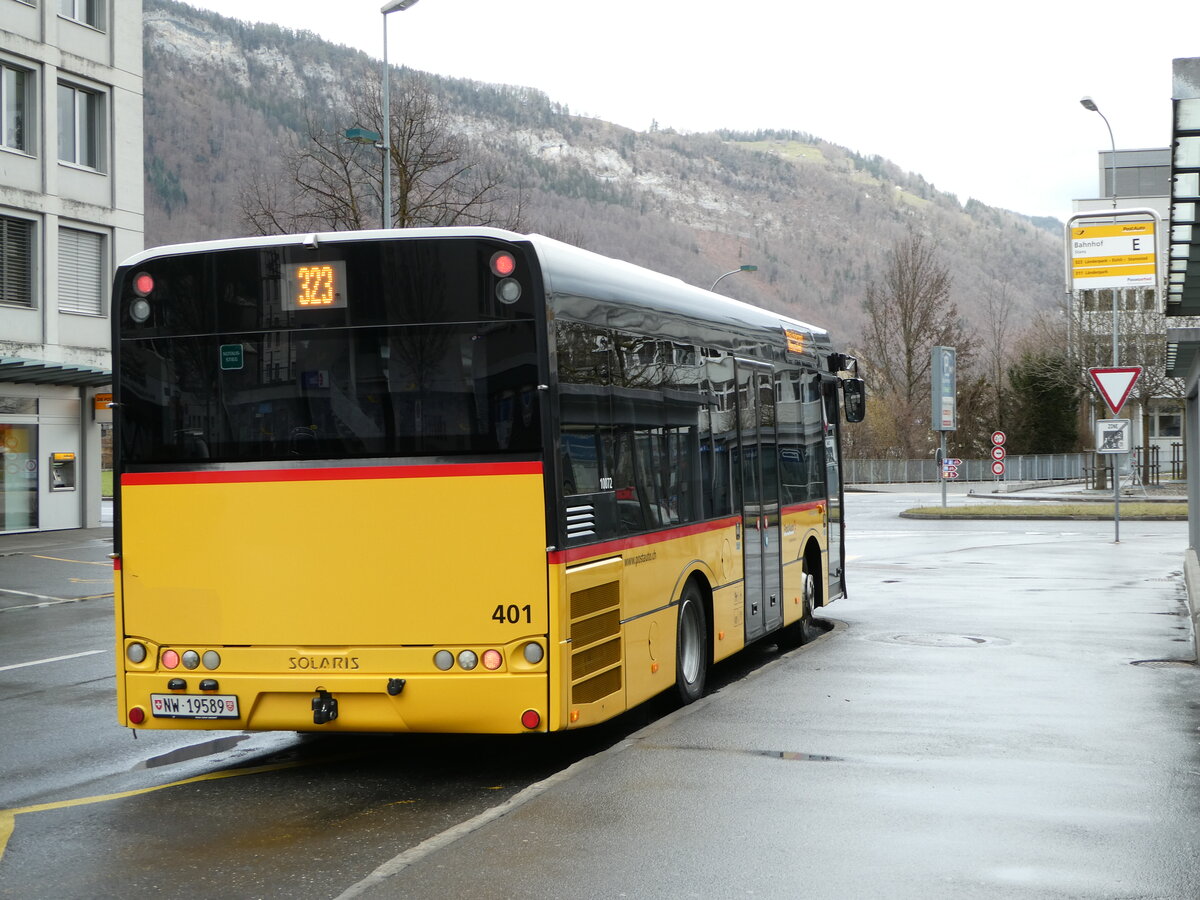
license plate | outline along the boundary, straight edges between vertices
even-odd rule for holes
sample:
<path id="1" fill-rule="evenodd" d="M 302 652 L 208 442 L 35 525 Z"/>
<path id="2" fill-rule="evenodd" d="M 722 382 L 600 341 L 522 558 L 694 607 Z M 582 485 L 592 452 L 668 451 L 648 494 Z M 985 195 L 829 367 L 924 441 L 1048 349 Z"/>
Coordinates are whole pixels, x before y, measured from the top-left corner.
<path id="1" fill-rule="evenodd" d="M 152 714 L 156 717 L 206 719 L 225 718 L 239 718 L 238 699 L 236 695 L 207 694 L 203 695 L 181 694 L 150 694 Z"/>

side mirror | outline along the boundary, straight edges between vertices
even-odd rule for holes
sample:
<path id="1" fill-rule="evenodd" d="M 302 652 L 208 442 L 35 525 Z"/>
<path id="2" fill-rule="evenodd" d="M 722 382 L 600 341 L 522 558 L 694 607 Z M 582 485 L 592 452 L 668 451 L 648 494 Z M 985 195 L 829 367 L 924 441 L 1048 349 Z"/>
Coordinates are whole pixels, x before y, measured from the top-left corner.
<path id="1" fill-rule="evenodd" d="M 863 379 L 856 378 L 842 380 L 844 416 L 847 422 L 856 423 L 863 421 L 865 417 L 865 383 Z"/>

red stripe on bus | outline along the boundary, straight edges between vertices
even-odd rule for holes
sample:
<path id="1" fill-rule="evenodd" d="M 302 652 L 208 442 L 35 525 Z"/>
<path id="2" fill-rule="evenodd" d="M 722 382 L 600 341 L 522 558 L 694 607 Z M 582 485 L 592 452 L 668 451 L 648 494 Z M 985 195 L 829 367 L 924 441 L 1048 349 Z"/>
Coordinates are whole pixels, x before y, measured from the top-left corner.
<path id="1" fill-rule="evenodd" d="M 124 473 L 120 479 L 121 485 L 211 484 L 365 480 L 376 479 L 467 477 L 507 475 L 542 475 L 542 463 L 534 461 L 514 463 L 479 463 L 400 466 L 378 466 L 282 469 L 236 470 L 182 472 Z"/>
<path id="2" fill-rule="evenodd" d="M 790 504 L 783 507 L 782 514 L 792 514 L 812 510 L 818 510 L 823 506 L 829 502 L 825 499 L 796 504 Z"/>
<path id="3" fill-rule="evenodd" d="M 624 550 L 633 549 L 706 532 L 718 530 L 736 525 L 740 518 L 735 516 L 719 520 L 691 524 L 651 533 L 594 544 L 550 552 L 548 556 L 550 564 L 559 564 L 570 563 L 595 556 L 608 555 Z"/>

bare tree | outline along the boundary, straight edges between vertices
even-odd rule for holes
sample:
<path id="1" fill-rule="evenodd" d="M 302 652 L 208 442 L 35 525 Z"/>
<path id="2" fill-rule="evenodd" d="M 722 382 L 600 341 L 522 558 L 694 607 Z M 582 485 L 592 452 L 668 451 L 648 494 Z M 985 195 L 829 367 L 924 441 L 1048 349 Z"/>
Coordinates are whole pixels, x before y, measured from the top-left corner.
<path id="1" fill-rule="evenodd" d="M 890 251 L 882 282 L 868 285 L 864 306 L 867 316 L 861 345 L 856 351 L 865 368 L 874 399 L 873 408 L 892 410 L 890 415 L 871 417 L 891 419 L 888 435 L 880 434 L 880 445 L 909 458 L 922 457 L 931 443 L 929 418 L 931 349 L 934 345 L 956 347 L 960 376 L 969 368 L 971 348 L 968 335 L 951 295 L 951 276 L 923 235 L 911 229 Z"/>
<path id="2" fill-rule="evenodd" d="M 383 120 L 379 87 L 375 85 L 355 98 L 346 120 L 330 128 L 310 116 L 305 137 L 296 139 L 283 154 L 282 168 L 272 176 L 257 171 L 241 187 L 241 209 L 244 222 L 257 234 L 376 228 L 382 224 L 382 156 L 379 147 L 350 142 L 343 134 L 352 125 L 382 134 Z M 407 72 L 391 99 L 389 155 L 393 173 L 390 223 L 396 227 L 461 225 L 491 225 L 520 228 L 521 198 L 505 190 L 501 174 L 471 161 L 469 142 L 454 130 L 452 122 L 427 80 Z"/>
<path id="3" fill-rule="evenodd" d="M 983 352 L 986 356 L 987 376 L 992 395 L 992 411 L 993 429 L 1004 429 L 1007 424 L 1005 397 L 1005 371 L 1010 354 L 1010 324 L 1012 301 L 1007 280 L 1000 280 L 998 287 L 985 290 L 983 298 Z"/>

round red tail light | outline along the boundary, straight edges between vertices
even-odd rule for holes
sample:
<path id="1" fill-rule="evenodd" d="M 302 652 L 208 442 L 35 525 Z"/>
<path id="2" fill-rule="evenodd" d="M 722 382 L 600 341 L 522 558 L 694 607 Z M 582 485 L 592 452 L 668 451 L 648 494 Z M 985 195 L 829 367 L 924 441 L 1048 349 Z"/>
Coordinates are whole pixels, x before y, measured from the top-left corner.
<path id="1" fill-rule="evenodd" d="M 494 275 L 503 278 L 510 276 L 515 272 L 516 266 L 516 261 L 513 255 L 505 251 L 498 251 L 491 256 L 490 267 Z"/>
<path id="2" fill-rule="evenodd" d="M 140 272 L 133 277 L 133 288 L 136 294 L 141 297 L 145 297 L 153 292 L 155 284 L 153 276 L 146 272 Z"/>
<path id="3" fill-rule="evenodd" d="M 528 709 L 521 714 L 521 722 L 524 727 L 531 730 L 539 727 L 541 722 L 540 714 L 536 710 Z"/>

